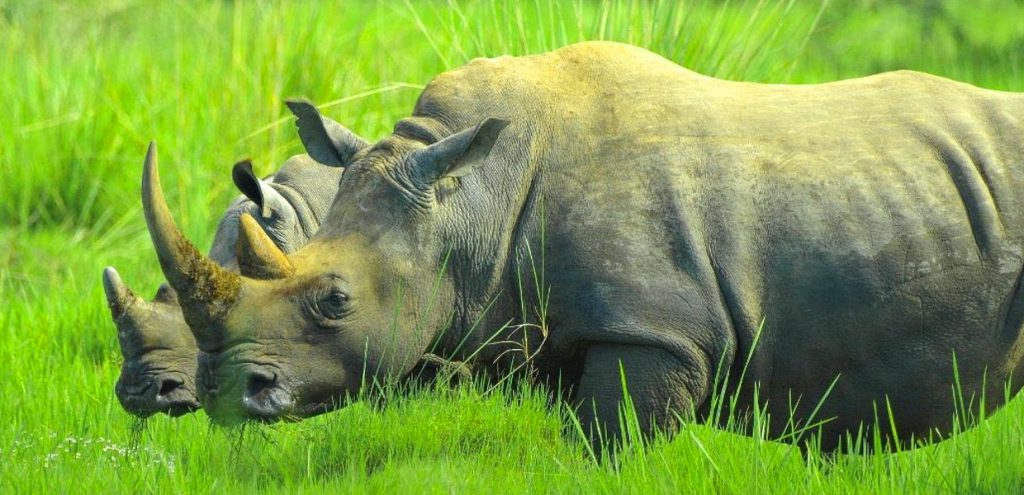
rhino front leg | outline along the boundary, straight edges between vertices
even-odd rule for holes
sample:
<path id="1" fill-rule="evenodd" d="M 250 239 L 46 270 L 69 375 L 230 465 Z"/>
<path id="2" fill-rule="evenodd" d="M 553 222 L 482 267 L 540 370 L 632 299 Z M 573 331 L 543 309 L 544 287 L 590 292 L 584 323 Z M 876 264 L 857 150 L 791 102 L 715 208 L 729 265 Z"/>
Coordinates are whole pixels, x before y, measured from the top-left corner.
<path id="1" fill-rule="evenodd" d="M 614 446 L 625 440 L 637 440 L 627 437 L 624 428 L 634 420 L 630 415 L 622 417 L 624 392 L 623 377 L 626 391 L 632 401 L 640 436 L 648 440 L 657 429 L 671 435 L 679 426 L 679 416 L 687 414 L 692 406 L 703 401 L 711 384 L 705 361 L 697 354 L 683 357 L 656 347 L 619 344 L 594 344 L 587 352 L 583 373 L 573 399 L 581 426 L 597 452 L 605 447 Z"/>

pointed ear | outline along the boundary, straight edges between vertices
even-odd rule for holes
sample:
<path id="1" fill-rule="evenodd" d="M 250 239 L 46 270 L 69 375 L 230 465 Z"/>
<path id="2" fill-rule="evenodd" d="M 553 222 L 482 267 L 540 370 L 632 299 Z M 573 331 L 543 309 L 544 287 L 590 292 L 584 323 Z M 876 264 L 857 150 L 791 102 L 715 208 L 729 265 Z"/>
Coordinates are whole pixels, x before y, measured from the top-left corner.
<path id="1" fill-rule="evenodd" d="M 297 99 L 288 99 L 285 103 L 296 118 L 296 124 L 300 138 L 308 154 L 317 161 L 328 166 L 345 167 L 351 160 L 352 156 L 362 149 L 368 146 L 368 142 L 336 122 L 321 115 L 318 109 L 309 101 Z"/>
<path id="2" fill-rule="evenodd" d="M 236 186 L 245 196 L 256 204 L 263 218 L 268 218 L 275 212 L 283 212 L 287 204 L 285 199 L 267 183 L 257 178 L 253 171 L 251 161 L 247 159 L 234 164 L 232 171 L 232 178 Z"/>
<path id="3" fill-rule="evenodd" d="M 412 161 L 420 172 L 424 185 L 428 186 L 442 177 L 461 177 L 467 175 L 487 157 L 502 131 L 510 122 L 506 120 L 488 117 L 475 127 L 465 129 L 438 142 L 416 151 L 412 154 Z"/>

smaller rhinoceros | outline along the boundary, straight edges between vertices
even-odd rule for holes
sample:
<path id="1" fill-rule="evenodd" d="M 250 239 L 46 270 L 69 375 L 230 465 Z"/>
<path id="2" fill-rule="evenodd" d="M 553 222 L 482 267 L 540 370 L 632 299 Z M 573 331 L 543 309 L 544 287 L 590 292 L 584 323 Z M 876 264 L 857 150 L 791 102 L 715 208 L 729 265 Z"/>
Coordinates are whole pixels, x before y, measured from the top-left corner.
<path id="1" fill-rule="evenodd" d="M 228 270 L 238 271 L 238 261 L 235 255 L 239 218 L 244 214 L 250 214 L 283 252 L 291 252 L 302 246 L 315 233 L 333 200 L 345 165 L 367 142 L 319 113 L 315 106 L 305 101 L 288 101 L 288 106 L 295 116 L 299 134 L 308 155 L 298 155 L 289 159 L 278 172 L 262 180 L 255 176 L 250 161 L 241 161 L 232 170 L 233 181 L 243 195 L 233 201 L 219 222 L 209 257 Z M 118 334 L 122 354 L 124 359 L 115 392 L 124 409 L 143 418 L 162 411 L 174 417 L 194 411 L 200 407 L 195 386 L 198 352 L 196 342 L 184 319 L 174 290 L 164 283 L 150 303 L 139 297 L 122 281 L 115 268 L 107 267 L 102 275 L 105 293 Z"/>

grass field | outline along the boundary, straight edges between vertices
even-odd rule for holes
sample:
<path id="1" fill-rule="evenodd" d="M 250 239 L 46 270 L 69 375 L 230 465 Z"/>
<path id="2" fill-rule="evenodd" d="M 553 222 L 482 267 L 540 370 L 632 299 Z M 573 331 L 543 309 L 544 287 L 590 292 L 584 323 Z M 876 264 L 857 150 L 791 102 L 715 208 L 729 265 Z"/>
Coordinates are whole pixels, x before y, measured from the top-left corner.
<path id="1" fill-rule="evenodd" d="M 323 105 L 323 112 L 372 140 L 386 134 L 395 120 L 409 113 L 421 87 L 433 76 L 477 56 L 537 53 L 583 39 L 610 39 L 642 45 L 697 71 L 725 78 L 777 82 L 826 81 L 900 68 L 918 69 L 996 89 L 1024 91 L 1024 3 L 1012 0 L 883 2 L 874 0 L 710 2 L 622 1 L 558 3 L 497 0 L 478 2 L 292 2 L 85 0 L 61 2 L 0 0 L 0 241 L 0 493 L 280 492 L 637 493 L 1024 493 L 1024 399 L 1019 398 L 991 418 L 952 440 L 902 453 L 803 458 L 795 447 L 692 424 L 674 439 L 626 453 L 618 463 L 593 463 L 576 437 L 563 435 L 563 414 L 547 409 L 539 392 L 515 387 L 485 394 L 479 386 L 420 392 L 378 411 L 359 405 L 297 424 L 234 430 L 211 427 L 202 413 L 175 420 L 155 416 L 140 431 L 112 396 L 120 359 L 100 284 L 101 268 L 114 264 L 139 291 L 151 295 L 161 279 L 139 207 L 138 186 L 145 143 L 159 140 L 164 184 L 180 224 L 202 247 L 209 244 L 215 223 L 233 194 L 228 169 L 239 157 L 252 157 L 259 173 L 268 173 L 301 148 L 282 100 L 303 95 Z"/>

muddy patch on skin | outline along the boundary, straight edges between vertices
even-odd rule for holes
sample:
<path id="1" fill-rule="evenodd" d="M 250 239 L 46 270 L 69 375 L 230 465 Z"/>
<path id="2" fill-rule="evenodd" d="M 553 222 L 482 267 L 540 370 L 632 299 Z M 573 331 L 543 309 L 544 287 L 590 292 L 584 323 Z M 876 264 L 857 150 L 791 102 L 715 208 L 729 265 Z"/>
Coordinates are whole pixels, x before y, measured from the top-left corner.
<path id="1" fill-rule="evenodd" d="M 212 306 L 222 305 L 228 308 L 237 299 L 241 284 L 240 278 L 222 268 L 203 256 L 199 252 L 190 241 L 182 236 L 178 236 L 178 251 L 186 254 L 185 266 L 180 268 L 193 280 L 199 281 L 192 289 L 190 299 L 210 304 Z"/>

